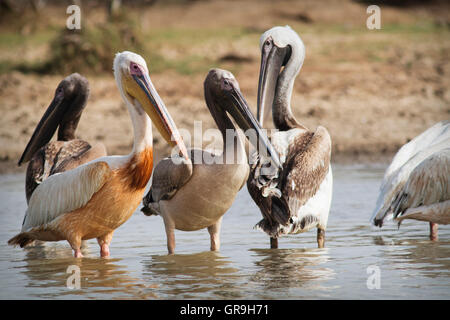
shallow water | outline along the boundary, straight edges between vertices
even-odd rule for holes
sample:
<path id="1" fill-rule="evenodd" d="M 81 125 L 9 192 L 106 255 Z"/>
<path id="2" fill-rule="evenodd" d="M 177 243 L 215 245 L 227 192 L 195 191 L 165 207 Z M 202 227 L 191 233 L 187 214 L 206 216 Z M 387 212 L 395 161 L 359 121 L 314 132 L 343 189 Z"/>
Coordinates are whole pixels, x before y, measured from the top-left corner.
<path id="1" fill-rule="evenodd" d="M 24 249 L 9 247 L 5 242 L 19 231 L 26 206 L 23 175 L 0 175 L 0 299 L 261 299 L 450 299 L 450 227 L 439 226 L 439 242 L 433 243 L 428 240 L 429 224 L 412 220 L 404 222 L 399 230 L 392 222 L 380 229 L 370 226 L 369 220 L 384 171 L 382 166 L 334 166 L 334 191 L 326 238 L 326 249 L 316 249 L 316 231 L 286 237 L 279 240 L 280 249 L 268 250 L 269 240 L 264 233 L 251 229 L 260 218 L 260 213 L 245 189 L 241 190 L 234 204 L 224 216 L 221 235 L 222 245 L 220 253 L 209 252 L 209 236 L 206 230 L 191 232 L 176 231 L 177 254 L 170 256 L 166 255 L 166 241 L 162 219 L 158 217 L 147 217 L 137 211 L 128 222 L 116 230 L 111 247 L 111 259 L 99 259 L 99 250 L 95 240 L 88 241 L 89 247 L 83 251 L 85 259 L 74 259 L 68 242 L 49 243 L 42 247 Z M 81 276 L 80 289 L 67 288 L 68 273 L 67 268 L 72 265 L 79 266 Z M 368 289 L 378 284 L 380 289 Z"/>

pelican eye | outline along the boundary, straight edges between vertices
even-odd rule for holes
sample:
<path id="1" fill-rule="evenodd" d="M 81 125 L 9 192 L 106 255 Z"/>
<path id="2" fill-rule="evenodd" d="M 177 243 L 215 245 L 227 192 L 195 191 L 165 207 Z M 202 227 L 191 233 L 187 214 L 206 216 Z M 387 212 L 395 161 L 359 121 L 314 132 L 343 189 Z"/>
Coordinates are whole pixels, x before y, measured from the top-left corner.
<path id="1" fill-rule="evenodd" d="M 142 75 L 142 71 L 138 64 L 137 64 L 133 62 L 131 62 L 130 65 L 130 70 L 131 74 L 138 75 L 138 76 Z"/>
<path id="2" fill-rule="evenodd" d="M 230 80 L 228 79 L 223 79 L 222 84 L 223 82 L 223 88 L 227 90 L 233 89 L 231 88 L 233 87 Z"/>

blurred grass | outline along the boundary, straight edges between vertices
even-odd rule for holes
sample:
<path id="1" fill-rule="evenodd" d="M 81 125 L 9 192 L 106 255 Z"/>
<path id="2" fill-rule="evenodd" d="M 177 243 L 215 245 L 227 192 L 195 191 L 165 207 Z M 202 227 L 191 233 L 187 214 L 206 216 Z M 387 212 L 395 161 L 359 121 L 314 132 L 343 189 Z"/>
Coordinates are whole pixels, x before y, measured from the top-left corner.
<path id="1" fill-rule="evenodd" d="M 369 32 L 375 32 L 387 34 L 389 33 L 396 34 L 416 34 L 445 33 L 449 33 L 449 27 L 445 25 L 437 23 L 431 19 L 418 22 L 410 23 L 381 23 L 381 29 L 377 30 L 372 30 Z M 363 22 L 357 27 L 353 25 L 339 24 L 329 23 L 331 24 L 323 23 L 316 23 L 312 24 L 306 24 L 302 25 L 302 31 L 303 33 L 307 32 L 317 34 L 367 34 L 368 30 Z"/>
<path id="2" fill-rule="evenodd" d="M 426 20 L 419 23 L 409 24 L 391 23 L 382 25 L 382 31 L 386 33 L 405 34 L 403 33 L 412 34 L 418 34 L 422 33 L 426 34 L 433 33 L 444 33 L 449 31 L 448 27 L 444 25 L 435 23 L 434 21 L 426 21 Z"/>
<path id="3" fill-rule="evenodd" d="M 48 45 L 48 56 L 46 60 L 25 61 L 16 56 L 9 60 L 0 60 L 0 73 L 16 70 L 26 73 L 61 73 L 80 72 L 87 73 L 110 72 L 115 52 L 127 50 L 138 52 L 152 61 L 152 72 L 161 72 L 168 69 L 187 75 L 207 71 L 216 61 L 204 55 L 196 53 L 188 53 L 174 59 L 167 56 L 161 51 L 161 47 L 170 47 L 178 51 L 187 52 L 191 47 L 218 44 L 224 41 L 231 41 L 253 33 L 245 28 L 221 28 L 205 29 L 183 28 L 153 29 L 144 33 L 135 21 L 124 14 L 120 19 L 116 19 L 92 26 L 83 26 L 81 30 L 73 30 L 63 29 L 58 31 L 53 27 L 26 35 L 15 32 L 0 32 L 0 50 L 19 50 Z"/>
<path id="4" fill-rule="evenodd" d="M 56 34 L 56 32 L 50 30 L 46 32 L 40 32 L 36 34 L 28 35 L 22 35 L 15 32 L 2 32 L 0 35 L 0 49 L 11 49 L 22 46 L 25 44 L 32 45 L 39 45 L 43 44 L 52 40 Z"/>
<path id="5" fill-rule="evenodd" d="M 151 62 L 151 71 L 155 73 L 171 70 L 184 75 L 203 73 L 219 62 L 221 57 L 214 52 L 216 47 L 234 43 L 247 44 L 253 48 L 258 41 L 261 31 L 257 28 L 222 26 L 203 28 L 162 27 L 142 30 L 138 9 L 129 11 L 94 24 L 83 25 L 81 31 L 70 31 L 53 22 L 42 23 L 42 17 L 26 14 L 17 21 L 22 21 L 28 16 L 30 27 L 25 27 L 16 21 L 8 29 L 2 28 L 0 35 L 0 49 L 4 54 L 0 54 L 0 74 L 15 70 L 27 73 L 40 73 L 66 74 L 72 72 L 80 72 L 90 74 L 110 72 L 115 53 L 124 50 L 136 51 Z M 319 22 L 309 23 L 290 23 L 293 28 L 301 31 L 302 35 L 329 38 L 335 35 L 341 37 L 346 41 L 327 43 L 322 43 L 318 53 L 338 63 L 351 61 L 352 57 L 346 53 L 358 54 L 372 62 L 384 62 L 383 50 L 396 45 L 393 36 L 400 36 L 412 40 L 433 41 L 429 36 L 450 34 L 448 26 L 438 24 L 433 21 L 424 20 L 414 23 L 384 23 L 381 30 L 371 31 L 371 38 L 365 37 L 368 32 L 364 25 L 351 25 Z M 234 72 L 239 72 L 243 59 L 225 63 L 227 67 Z M 39 52 L 33 56 L 32 50 Z M 285 24 L 284 20 L 278 24 Z"/>
<path id="6" fill-rule="evenodd" d="M 237 27 L 228 27 L 226 28 L 209 28 L 205 29 L 187 28 L 181 28 L 153 29 L 145 33 L 145 45 L 144 54 L 151 63 L 152 72 L 162 72 L 166 70 L 173 70 L 180 74 L 187 75 L 206 72 L 218 62 L 217 59 L 212 58 L 208 51 L 211 47 L 242 38 L 252 34 L 252 31 L 245 28 Z M 171 57 L 162 52 L 167 48 L 177 52 L 176 57 Z M 239 68 L 239 62 L 232 68 L 236 72 Z M 258 37 L 254 37 L 254 43 Z"/>

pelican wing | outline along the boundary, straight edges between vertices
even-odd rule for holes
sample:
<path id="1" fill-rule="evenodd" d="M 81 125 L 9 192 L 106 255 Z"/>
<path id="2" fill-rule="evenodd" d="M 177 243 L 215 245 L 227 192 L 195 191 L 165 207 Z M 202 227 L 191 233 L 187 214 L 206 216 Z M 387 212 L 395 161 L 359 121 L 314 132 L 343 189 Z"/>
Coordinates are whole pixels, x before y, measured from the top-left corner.
<path id="1" fill-rule="evenodd" d="M 40 148 L 33 156 L 28 164 L 26 176 L 26 193 L 27 201 L 29 202 L 31 196 L 37 186 L 49 176 L 59 172 L 67 171 L 69 168 L 68 164 L 74 160 L 76 160 L 84 154 L 91 148 L 90 144 L 82 140 L 75 139 L 67 142 L 59 141 L 50 142 L 46 145 Z"/>
<path id="2" fill-rule="evenodd" d="M 298 209 L 306 203 L 310 198 L 314 196 L 319 189 L 329 170 L 331 153 L 331 139 L 327 130 L 323 127 L 319 126 L 314 133 L 310 132 L 297 136 L 291 146 L 281 175 L 280 188 L 284 196 L 288 199 L 289 207 L 292 215 L 297 213 Z"/>
<path id="3" fill-rule="evenodd" d="M 153 172 L 152 184 L 150 190 L 144 198 L 143 201 L 144 208 L 142 210 L 146 215 L 159 214 L 159 207 L 158 202 L 162 200 L 168 200 L 172 198 L 180 188 L 186 184 L 192 176 L 193 168 L 191 160 L 186 160 L 182 157 L 176 156 L 171 156 L 173 157 L 166 158 L 160 161 L 156 166 Z"/>
<path id="4" fill-rule="evenodd" d="M 432 146 L 441 142 L 449 137 L 450 137 L 450 120 L 446 120 L 437 123 L 422 133 L 400 148 L 394 157 L 390 165 L 386 170 L 384 178 L 384 182 L 388 181 L 388 177 L 392 175 L 395 171 L 401 167 L 415 155 L 421 151 Z"/>
<path id="5" fill-rule="evenodd" d="M 413 170 L 401 191 L 400 191 L 392 205 L 395 218 L 404 213 L 407 209 L 416 207 L 429 205 L 443 201 L 450 200 L 450 185 L 449 181 L 450 173 L 450 147 L 449 148 L 436 152 L 425 159 Z"/>
<path id="6" fill-rule="evenodd" d="M 390 215 L 390 206 L 394 196 L 403 185 L 405 179 L 409 176 L 410 172 L 416 165 L 422 161 L 421 157 L 426 154 L 426 150 L 431 148 L 435 149 L 439 145 L 445 145 L 446 140 L 450 139 L 450 121 L 446 120 L 437 123 L 422 133 L 400 148 L 394 157 L 391 163 L 386 170 L 383 180 L 381 184 L 379 193 L 374 210 L 370 219 L 375 224 L 381 227 L 385 218 Z"/>
<path id="7" fill-rule="evenodd" d="M 66 171 L 68 166 L 71 161 L 77 160 L 84 155 L 87 151 L 91 149 L 91 145 L 87 142 L 79 139 L 75 139 L 65 142 L 64 142 L 54 160 L 54 164 L 52 168 L 51 174 L 62 172 Z"/>
<path id="8" fill-rule="evenodd" d="M 112 171 L 106 162 L 101 161 L 87 164 L 65 172 L 52 175 L 42 182 L 35 190 L 31 196 L 22 227 L 22 231 L 26 231 L 34 227 L 38 227 L 46 224 L 52 221 L 59 216 L 85 206 L 91 198 L 105 183 L 111 177 Z"/>
<path id="9" fill-rule="evenodd" d="M 450 200 L 440 202 L 429 205 L 425 205 L 413 208 L 408 209 L 401 215 L 396 217 L 396 221 L 400 224 L 405 219 L 413 219 L 422 221 L 426 221 L 445 225 L 450 223 Z"/>
<path id="10" fill-rule="evenodd" d="M 373 214 L 371 219 L 375 225 L 379 225 L 381 227 L 385 218 L 392 216 L 393 202 L 398 199 L 398 195 L 404 187 L 412 172 L 416 168 L 425 160 L 432 155 L 446 149 L 450 143 L 450 136 L 446 135 L 444 138 L 440 138 L 438 143 L 434 143 L 426 148 L 414 154 L 412 158 L 410 159 L 386 179 L 383 181 Z"/>
<path id="11" fill-rule="evenodd" d="M 298 209 L 316 194 L 329 171 L 331 151 L 331 139 L 325 127 L 318 127 L 315 132 L 309 132 L 305 130 L 294 129 L 289 132 L 278 132 L 276 136 L 272 136 L 272 142 L 280 156 L 283 163 L 283 168 L 281 172 L 274 172 L 272 168 L 265 168 L 256 154 L 252 156 L 253 163 L 247 185 L 248 191 L 255 202 L 259 207 L 264 218 L 256 226 L 272 236 L 278 235 L 280 225 L 288 226 L 290 218 L 298 213 Z"/>

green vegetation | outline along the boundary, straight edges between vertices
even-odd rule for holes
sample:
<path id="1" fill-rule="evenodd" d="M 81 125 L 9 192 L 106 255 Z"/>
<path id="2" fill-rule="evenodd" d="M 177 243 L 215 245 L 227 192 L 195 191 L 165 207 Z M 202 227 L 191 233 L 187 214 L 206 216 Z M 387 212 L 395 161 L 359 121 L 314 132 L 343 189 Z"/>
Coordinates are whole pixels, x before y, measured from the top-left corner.
<path id="1" fill-rule="evenodd" d="M 46 20 L 42 16 L 26 13 L 21 17 L 0 23 L 0 74 L 14 70 L 18 70 L 22 72 L 66 74 L 75 71 L 90 74 L 110 72 L 115 52 L 129 50 L 138 52 L 151 62 L 151 72 L 163 72 L 169 70 L 186 75 L 203 73 L 219 62 L 236 73 L 248 57 L 238 57 L 224 62 L 215 47 L 231 46 L 238 41 L 240 45 L 254 46 L 258 41 L 261 29 L 231 26 L 221 26 L 206 28 L 161 27 L 141 30 L 139 10 L 129 10 L 123 13 L 83 24 L 80 31 L 67 30 L 60 20 Z M 350 25 L 320 22 L 308 23 L 293 22 L 289 23 L 295 30 L 300 30 L 304 36 L 325 37 L 338 40 L 322 44 L 316 53 L 320 56 L 325 56 L 337 62 L 347 62 L 353 60 L 352 54 L 358 54 L 373 62 L 383 62 L 385 58 L 384 51 L 399 44 L 394 40 L 400 34 L 410 40 L 434 41 L 432 36 L 437 35 L 442 37 L 442 33 L 450 33 L 448 26 L 427 20 L 413 24 L 387 23 L 382 25 L 382 29 L 373 31 L 370 38 L 366 37 L 368 30 L 362 25 Z M 279 24 L 287 24 L 283 19 Z M 239 55 L 238 51 L 229 53 Z"/>
<path id="2" fill-rule="evenodd" d="M 166 70 L 173 70 L 181 74 L 203 73 L 213 66 L 216 61 L 207 54 L 210 47 L 217 45 L 224 41 L 230 41 L 250 35 L 252 42 L 257 41 L 257 35 L 253 32 L 243 28 L 191 29 L 151 29 L 144 33 L 136 22 L 137 18 L 132 20 L 129 16 L 123 15 L 100 24 L 83 26 L 81 30 L 69 30 L 65 28 L 56 32 L 50 25 L 47 30 L 27 35 L 23 35 L 13 32 L 0 33 L 0 50 L 10 50 L 48 46 L 48 54 L 31 61 L 25 61 L 19 57 L 10 56 L 8 61 L 0 59 L 0 73 L 16 70 L 27 73 L 60 73 L 65 74 L 73 72 L 93 73 L 110 72 L 115 52 L 126 50 L 138 52 L 150 60 L 152 64 L 152 72 L 162 72 Z M 185 53 L 175 58 L 168 57 L 161 51 L 162 47 Z M 193 47 L 199 52 L 191 52 Z"/>
<path id="3" fill-rule="evenodd" d="M 430 33 L 449 32 L 448 26 L 442 24 L 438 24 L 432 21 L 421 21 L 423 22 L 412 24 L 401 24 L 395 23 L 382 25 L 382 29 L 379 31 L 383 31 L 385 33 L 405 33 L 409 34 L 420 33 Z"/>

